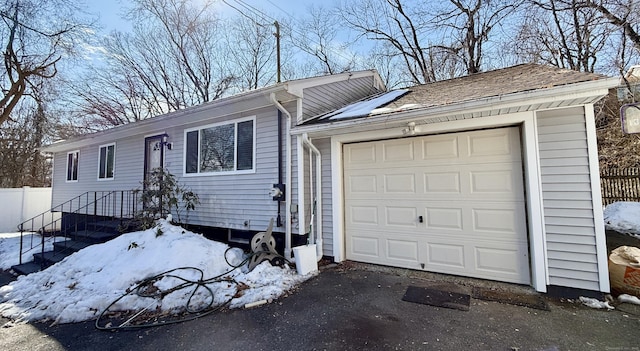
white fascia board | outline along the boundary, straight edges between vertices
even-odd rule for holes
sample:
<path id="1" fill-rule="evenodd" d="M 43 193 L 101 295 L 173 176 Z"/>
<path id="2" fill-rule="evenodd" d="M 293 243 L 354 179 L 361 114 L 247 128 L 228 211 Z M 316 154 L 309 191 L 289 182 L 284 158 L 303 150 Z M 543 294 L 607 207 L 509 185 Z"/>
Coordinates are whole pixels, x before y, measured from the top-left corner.
<path id="1" fill-rule="evenodd" d="M 367 70 L 363 71 L 347 72 L 338 74 L 295 80 L 288 82 L 288 92 L 302 98 L 304 89 L 352 79 L 356 79 L 366 77 L 373 77 L 374 81 L 374 86 L 384 88 L 384 84 L 377 71 L 375 70 Z"/>
<path id="2" fill-rule="evenodd" d="M 359 126 L 380 124 L 387 125 L 391 122 L 402 124 L 417 118 L 424 120 L 431 118 L 438 118 L 448 122 L 447 115 L 504 109 L 520 106 L 534 106 L 543 103 L 578 100 L 591 97 L 595 100 L 599 99 L 607 95 L 610 88 L 618 86 L 619 82 L 618 78 L 604 79 L 545 89 L 536 90 L 486 98 L 440 106 L 421 108 L 399 112 L 385 113 L 368 117 L 330 123 L 297 126 L 292 129 L 293 134 L 309 133 L 311 135 L 319 133 Z"/>

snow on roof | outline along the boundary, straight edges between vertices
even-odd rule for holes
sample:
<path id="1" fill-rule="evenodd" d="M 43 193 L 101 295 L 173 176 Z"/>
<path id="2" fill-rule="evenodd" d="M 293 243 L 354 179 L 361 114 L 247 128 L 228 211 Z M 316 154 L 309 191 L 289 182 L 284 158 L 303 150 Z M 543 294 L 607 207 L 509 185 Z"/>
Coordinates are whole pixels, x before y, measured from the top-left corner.
<path id="1" fill-rule="evenodd" d="M 400 90 L 396 90 L 371 96 L 365 100 L 360 101 L 343 107 L 337 110 L 321 116 L 316 119 L 316 121 L 333 121 L 365 116 L 369 115 L 374 110 L 379 107 L 389 103 L 409 92 L 409 90 L 404 89 Z"/>

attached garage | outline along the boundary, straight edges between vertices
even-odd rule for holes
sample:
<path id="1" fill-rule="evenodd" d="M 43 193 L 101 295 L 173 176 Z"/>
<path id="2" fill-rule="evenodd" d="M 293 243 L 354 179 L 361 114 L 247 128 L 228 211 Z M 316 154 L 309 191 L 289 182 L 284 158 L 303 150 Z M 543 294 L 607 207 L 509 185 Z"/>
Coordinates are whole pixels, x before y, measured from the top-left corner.
<path id="1" fill-rule="evenodd" d="M 346 258 L 351 260 L 526 284 L 530 284 L 530 277 L 522 161 L 518 126 L 505 128 L 348 144 L 344 145 L 344 183 Z"/>
<path id="2" fill-rule="evenodd" d="M 526 64 L 376 95 L 328 114 L 300 120 L 291 130 L 298 143 L 298 155 L 310 154 L 296 161 L 299 184 L 306 182 L 297 196 L 301 208 L 311 208 L 311 200 L 321 194 L 316 228 L 321 228 L 321 252 L 339 262 L 347 260 L 530 285 L 538 291 L 563 294 L 564 289 L 609 292 L 609 286 L 596 139 L 594 104 L 608 94 L 609 89 L 618 85 L 618 79 L 534 64 Z M 306 181 L 307 174 L 316 182 Z"/>

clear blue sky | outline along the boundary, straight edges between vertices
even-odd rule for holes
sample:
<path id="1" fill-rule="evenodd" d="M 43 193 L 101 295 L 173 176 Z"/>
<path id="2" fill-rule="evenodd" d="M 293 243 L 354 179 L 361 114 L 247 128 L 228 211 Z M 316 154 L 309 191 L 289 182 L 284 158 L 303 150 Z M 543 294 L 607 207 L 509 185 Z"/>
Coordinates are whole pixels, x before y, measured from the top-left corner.
<path id="1" fill-rule="evenodd" d="M 334 1 L 318 0 L 224 0 L 236 8 L 242 8 L 242 3 L 260 10 L 270 15 L 280 18 L 303 14 L 310 5 L 315 4 L 321 4 L 328 7 L 332 5 Z M 106 32 L 116 29 L 119 30 L 125 30 L 129 25 L 121 19 L 122 12 L 129 2 L 120 0 L 87 0 L 88 10 L 100 16 L 100 23 Z M 223 15 L 227 13 L 234 16 L 238 14 L 236 10 L 232 8 L 221 0 L 217 0 L 215 6 L 221 11 Z M 192 0 L 197 3 L 200 0 Z"/>

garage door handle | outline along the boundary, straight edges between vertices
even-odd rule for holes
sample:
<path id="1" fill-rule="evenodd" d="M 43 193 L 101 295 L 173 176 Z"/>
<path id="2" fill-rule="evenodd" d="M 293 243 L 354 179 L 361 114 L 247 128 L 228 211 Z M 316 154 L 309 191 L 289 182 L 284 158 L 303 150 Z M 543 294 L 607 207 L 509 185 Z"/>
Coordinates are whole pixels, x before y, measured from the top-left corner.
<path id="1" fill-rule="evenodd" d="M 423 216 L 420 216 L 418 217 L 419 223 L 423 223 Z"/>

